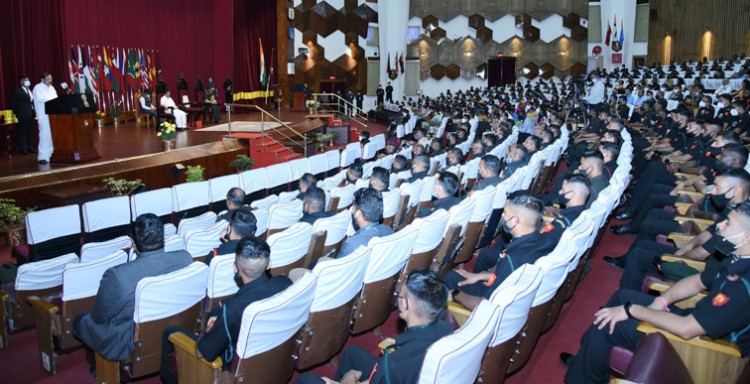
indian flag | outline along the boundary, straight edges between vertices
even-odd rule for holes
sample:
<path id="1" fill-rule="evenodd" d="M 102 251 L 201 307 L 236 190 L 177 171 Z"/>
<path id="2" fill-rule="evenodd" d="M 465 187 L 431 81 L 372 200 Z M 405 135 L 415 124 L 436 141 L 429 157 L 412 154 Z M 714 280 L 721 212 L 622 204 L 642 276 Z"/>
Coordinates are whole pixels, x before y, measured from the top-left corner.
<path id="1" fill-rule="evenodd" d="M 264 54 L 262 43 L 262 39 L 260 38 L 259 37 L 260 55 L 260 76 L 259 80 L 261 85 L 264 86 L 266 82 L 267 75 L 265 63 Z"/>

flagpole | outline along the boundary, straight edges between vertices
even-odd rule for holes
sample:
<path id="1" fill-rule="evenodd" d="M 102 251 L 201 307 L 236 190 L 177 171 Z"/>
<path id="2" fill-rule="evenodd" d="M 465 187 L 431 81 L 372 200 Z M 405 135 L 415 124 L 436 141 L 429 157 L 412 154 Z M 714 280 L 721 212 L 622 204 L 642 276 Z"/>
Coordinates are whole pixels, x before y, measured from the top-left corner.
<path id="1" fill-rule="evenodd" d="M 270 74 L 266 79 L 266 89 L 265 100 L 265 104 L 268 104 L 268 94 L 270 85 L 270 81 L 273 74 L 273 67 L 272 65 L 273 59 L 275 52 L 275 47 L 272 47 L 272 50 L 271 63 L 269 64 Z"/>

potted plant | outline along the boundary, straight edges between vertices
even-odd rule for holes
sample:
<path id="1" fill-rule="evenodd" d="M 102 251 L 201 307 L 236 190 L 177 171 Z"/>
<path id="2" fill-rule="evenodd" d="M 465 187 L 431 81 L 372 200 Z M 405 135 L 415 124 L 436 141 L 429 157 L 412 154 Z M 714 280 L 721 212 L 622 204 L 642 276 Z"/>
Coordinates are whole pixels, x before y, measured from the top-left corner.
<path id="1" fill-rule="evenodd" d="M 314 114 L 317 109 L 318 105 L 317 101 L 313 99 L 309 99 L 306 104 L 309 110 L 309 114 Z"/>
<path id="2" fill-rule="evenodd" d="M 17 206 L 14 199 L 0 198 L 0 230 L 5 233 L 8 244 L 12 247 L 14 247 L 25 243 L 26 239 L 25 217 L 31 210 L 26 211 Z"/>
<path id="3" fill-rule="evenodd" d="M 121 114 L 121 109 L 120 111 L 119 103 L 114 103 L 110 109 L 110 115 L 113 119 L 115 127 L 119 125 L 119 121 L 118 119 Z"/>
<path id="4" fill-rule="evenodd" d="M 200 165 L 194 166 L 187 166 L 186 175 L 186 182 L 195 182 L 204 181 L 203 173 L 205 168 Z"/>
<path id="5" fill-rule="evenodd" d="M 104 120 L 106 116 L 106 113 L 102 111 L 96 111 L 94 117 L 96 122 L 97 128 L 102 128 L 104 125 Z"/>
<path id="6" fill-rule="evenodd" d="M 144 186 L 141 179 L 132 180 L 118 179 L 113 178 L 115 177 L 110 177 L 102 180 L 104 184 L 109 190 L 110 196 L 129 196 L 133 191 L 142 186 Z"/>
<path id="7" fill-rule="evenodd" d="M 160 124 L 159 129 L 157 132 L 157 136 L 161 139 L 164 147 L 164 152 L 173 149 L 176 133 L 176 125 L 168 122 L 169 121 L 165 121 Z"/>
<path id="8" fill-rule="evenodd" d="M 236 168 L 238 172 L 242 172 L 250 170 L 255 163 L 254 159 L 246 155 L 237 155 L 236 159 L 231 162 L 229 166 Z"/>

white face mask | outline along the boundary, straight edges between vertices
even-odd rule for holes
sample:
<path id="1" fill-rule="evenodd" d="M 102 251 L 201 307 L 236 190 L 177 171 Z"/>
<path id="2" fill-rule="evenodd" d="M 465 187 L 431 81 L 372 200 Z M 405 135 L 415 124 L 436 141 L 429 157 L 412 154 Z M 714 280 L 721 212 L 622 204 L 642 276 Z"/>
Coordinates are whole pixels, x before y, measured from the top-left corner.
<path id="1" fill-rule="evenodd" d="M 30 86 L 30 82 L 29 80 L 25 80 L 23 83 L 24 88 L 25 87 L 29 87 Z"/>
<path id="2" fill-rule="evenodd" d="M 706 107 L 706 103 L 704 101 L 700 101 L 699 103 L 699 107 L 701 108 L 705 108 Z"/>
<path id="3" fill-rule="evenodd" d="M 735 108 L 734 108 L 730 110 L 730 114 L 735 117 L 739 115 L 739 111 Z"/>

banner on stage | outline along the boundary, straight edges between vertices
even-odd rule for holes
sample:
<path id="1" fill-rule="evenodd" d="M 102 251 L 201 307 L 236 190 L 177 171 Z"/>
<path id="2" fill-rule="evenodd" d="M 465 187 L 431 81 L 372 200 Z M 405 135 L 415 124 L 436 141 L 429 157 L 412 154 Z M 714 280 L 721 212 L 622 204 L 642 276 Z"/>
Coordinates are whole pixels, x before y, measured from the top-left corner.
<path id="1" fill-rule="evenodd" d="M 620 53 L 616 53 L 612 54 L 612 64 L 622 64 L 622 54 Z"/>

